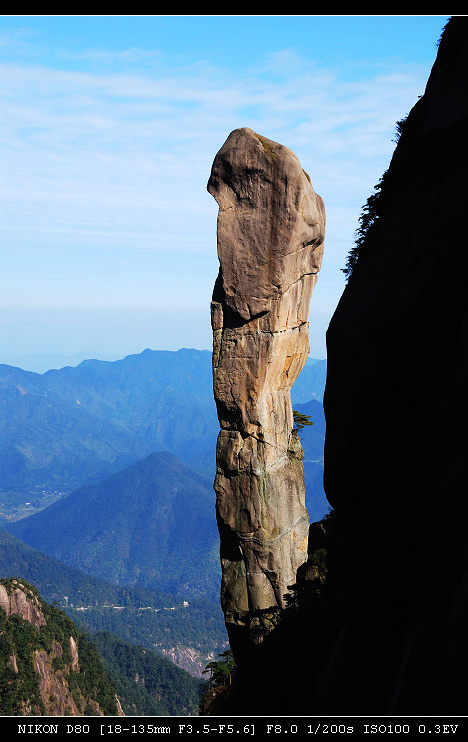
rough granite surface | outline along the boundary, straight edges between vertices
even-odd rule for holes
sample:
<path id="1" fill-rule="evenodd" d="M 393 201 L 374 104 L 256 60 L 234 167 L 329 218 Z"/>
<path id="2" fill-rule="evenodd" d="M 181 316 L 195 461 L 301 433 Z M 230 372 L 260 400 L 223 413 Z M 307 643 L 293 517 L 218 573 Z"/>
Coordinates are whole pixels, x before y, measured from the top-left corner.
<path id="1" fill-rule="evenodd" d="M 217 236 L 220 268 L 212 299 L 213 357 L 214 392 L 221 430 L 217 441 L 217 473 L 214 486 L 217 496 L 217 511 L 221 540 L 222 582 L 222 603 L 232 647 L 236 645 L 235 628 L 248 633 L 251 640 L 259 641 L 276 623 L 278 611 L 284 608 L 289 586 L 295 583 L 297 568 L 306 560 L 309 519 L 306 507 L 301 443 L 294 427 L 290 391 L 309 354 L 308 316 L 311 297 L 322 262 L 325 227 L 325 208 L 295 154 L 288 148 L 263 137 L 246 127 L 233 131 L 215 158 L 207 188 L 219 205 Z"/>

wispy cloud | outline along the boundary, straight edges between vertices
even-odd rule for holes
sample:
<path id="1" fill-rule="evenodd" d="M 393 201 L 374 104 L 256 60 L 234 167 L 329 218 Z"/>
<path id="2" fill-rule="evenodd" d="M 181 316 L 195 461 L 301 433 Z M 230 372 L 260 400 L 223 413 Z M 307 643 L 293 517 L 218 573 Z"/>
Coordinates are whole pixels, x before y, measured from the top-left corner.
<path id="1" fill-rule="evenodd" d="M 203 63 L 167 66 L 159 54 L 133 48 L 121 54 L 93 49 L 80 55 L 89 63 L 98 62 L 98 69 L 73 70 L 36 64 L 5 64 L 0 67 L 0 85 L 2 92 L 0 209 L 0 231 L 4 248 L 14 248 L 17 261 L 22 253 L 25 264 L 36 250 L 42 260 L 33 260 L 36 271 L 43 270 L 52 285 L 54 275 L 62 276 L 72 250 L 79 250 L 88 277 L 104 265 L 95 255 L 105 254 L 117 294 L 139 254 L 140 278 L 134 280 L 135 299 L 155 302 L 157 271 L 143 256 L 165 255 L 166 268 L 172 260 L 175 275 L 182 256 L 199 257 L 216 263 L 214 235 L 217 206 L 205 190 L 212 160 L 232 128 L 246 125 L 294 149 L 318 192 L 326 199 L 328 213 L 328 264 L 337 272 L 350 245 L 359 209 L 387 165 L 394 145 L 391 140 L 396 120 L 406 114 L 424 89 L 426 71 L 412 64 L 359 69 L 326 69 L 290 50 L 266 57 L 254 68 L 241 73 Z M 85 287 L 81 278 L 67 281 L 67 294 L 77 302 L 94 290 L 92 279 Z M 2 302 L 10 302 L 13 283 L 6 279 Z M 129 70 L 110 71 L 116 58 Z M 22 283 L 22 294 L 33 290 L 33 280 Z M 161 286 L 160 297 L 166 302 L 167 292 Z M 57 270 L 57 254 L 63 267 Z"/>

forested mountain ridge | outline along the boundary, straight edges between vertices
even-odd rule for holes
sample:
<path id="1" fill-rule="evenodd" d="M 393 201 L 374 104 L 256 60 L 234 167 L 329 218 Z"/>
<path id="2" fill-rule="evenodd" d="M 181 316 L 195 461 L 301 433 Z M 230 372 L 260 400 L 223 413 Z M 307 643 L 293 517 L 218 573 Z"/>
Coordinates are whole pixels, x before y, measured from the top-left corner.
<path id="1" fill-rule="evenodd" d="M 0 715 L 68 715 L 72 716 L 91 715 L 122 715 L 116 687 L 107 675 L 96 651 L 75 625 L 62 611 L 42 600 L 36 588 L 21 579 L 11 578 L 0 582 Z"/>
<path id="2" fill-rule="evenodd" d="M 8 532 L 0 529 L 0 578 L 8 578 L 13 575 L 21 575 L 38 589 L 44 599 L 50 603 L 57 603 L 76 624 L 91 633 L 109 631 L 130 642 L 159 652 L 195 676 L 200 676 L 208 660 L 224 648 L 227 638 L 218 599 L 213 603 L 205 599 L 185 601 L 180 597 L 165 594 L 147 588 L 112 585 L 106 581 L 83 573 L 27 545 Z"/>

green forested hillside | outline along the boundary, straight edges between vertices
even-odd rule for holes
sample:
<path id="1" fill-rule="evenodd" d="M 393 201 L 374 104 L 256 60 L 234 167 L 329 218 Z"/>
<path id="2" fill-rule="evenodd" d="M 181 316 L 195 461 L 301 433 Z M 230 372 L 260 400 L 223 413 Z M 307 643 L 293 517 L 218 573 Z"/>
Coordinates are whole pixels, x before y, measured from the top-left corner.
<path id="1" fill-rule="evenodd" d="M 0 715 L 52 715 L 59 713 L 94 715 L 100 711 L 105 714 L 117 715 L 116 687 L 109 679 L 95 648 L 64 612 L 43 600 L 35 587 L 20 579 L 0 580 L 4 594 L 18 593 L 34 606 L 33 619 L 28 619 L 15 612 L 7 613 L 4 608 L 0 608 Z M 74 657 L 71 645 L 73 640 L 77 653 Z"/>
<path id="2" fill-rule="evenodd" d="M 174 597 L 157 591 L 135 587 L 121 587 L 113 585 L 104 580 L 87 575 L 74 568 L 68 566 L 36 549 L 29 546 L 5 530 L 0 528 L 0 578 L 6 579 L 14 575 L 23 575 L 26 580 L 37 587 L 46 601 L 57 603 L 62 607 L 71 606 L 78 608 L 91 606 L 112 605 L 147 605 L 156 608 L 171 607 L 174 603 Z"/>
<path id="3" fill-rule="evenodd" d="M 223 650 L 227 644 L 227 637 L 222 613 L 218 604 L 201 602 L 178 605 L 174 600 L 175 605 L 171 608 L 156 610 L 144 605 L 128 605 L 123 607 L 93 606 L 85 611 L 71 607 L 67 608 L 66 612 L 79 625 L 93 634 L 105 631 L 111 632 L 131 644 L 137 644 L 170 658 L 176 664 L 196 676 L 200 676 L 206 664 L 214 654 Z"/>
<path id="4" fill-rule="evenodd" d="M 174 658 L 180 666 L 186 667 L 193 675 L 199 675 L 211 657 L 226 646 L 227 638 L 219 602 L 197 601 L 186 605 L 170 596 L 146 589 L 131 587 L 117 587 L 98 579 L 83 574 L 28 546 L 9 533 L 0 529 L 0 579 L 20 574 L 36 586 L 43 597 L 50 603 L 57 603 L 81 631 L 92 637 L 98 633 L 112 633 L 115 641 L 117 637 L 124 643 L 154 651 L 162 658 L 161 652 Z"/>
<path id="5" fill-rule="evenodd" d="M 197 713 L 200 698 L 205 686 L 205 682 L 194 678 L 174 665 L 170 661 L 143 647 L 130 645 L 108 631 L 93 635 L 93 641 L 110 676 L 116 685 L 119 698 L 125 715 L 159 716 L 164 715 L 193 715 Z"/>

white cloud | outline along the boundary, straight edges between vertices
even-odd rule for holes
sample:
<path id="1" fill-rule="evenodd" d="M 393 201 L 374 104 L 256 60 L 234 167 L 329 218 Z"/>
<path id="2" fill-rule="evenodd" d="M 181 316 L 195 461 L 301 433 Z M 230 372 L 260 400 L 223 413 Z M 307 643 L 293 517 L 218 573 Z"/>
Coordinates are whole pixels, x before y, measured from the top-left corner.
<path id="1" fill-rule="evenodd" d="M 199 299 L 197 285 L 205 291 L 207 264 L 214 270 L 216 205 L 205 189 L 213 158 L 232 128 L 247 125 L 293 149 L 310 175 L 315 188 L 325 199 L 328 215 L 327 250 L 322 281 L 326 281 L 329 261 L 334 295 L 339 270 L 351 245 L 359 210 L 387 165 L 394 146 L 391 140 L 396 120 L 407 113 L 423 90 L 425 71 L 415 66 L 362 69 L 354 81 L 349 70 L 324 69 L 289 51 L 267 57 L 262 65 L 241 74 L 203 64 L 166 68 L 158 54 L 130 49 L 118 58 L 132 61 L 132 73 L 109 73 L 49 68 L 37 65 L 1 65 L 0 82 L 3 96 L 0 141 L 2 164 L 0 187 L 0 228 L 4 249 L 15 249 L 15 259 L 36 272 L 37 282 L 43 269 L 50 292 L 57 281 L 56 300 L 64 300 L 63 278 L 68 263 L 75 269 L 78 250 L 83 264 L 75 282 L 71 270 L 65 286 L 69 302 L 102 303 L 102 281 L 97 273 L 104 265 L 95 255 L 104 255 L 109 269 L 104 298 L 110 302 L 125 289 L 127 301 L 152 305 L 168 302 L 167 273 L 181 274 L 181 256 L 201 256 L 199 275 L 194 264 L 191 288 Z M 3 304 L 13 303 L 34 289 L 34 280 L 10 279 L 4 271 Z M 82 56 L 112 65 L 113 53 L 91 50 Z M 164 269 L 159 284 L 154 255 L 164 256 Z M 190 292 L 190 282 L 182 281 L 180 291 Z M 135 70 L 139 59 L 144 63 L 139 73 Z"/>

